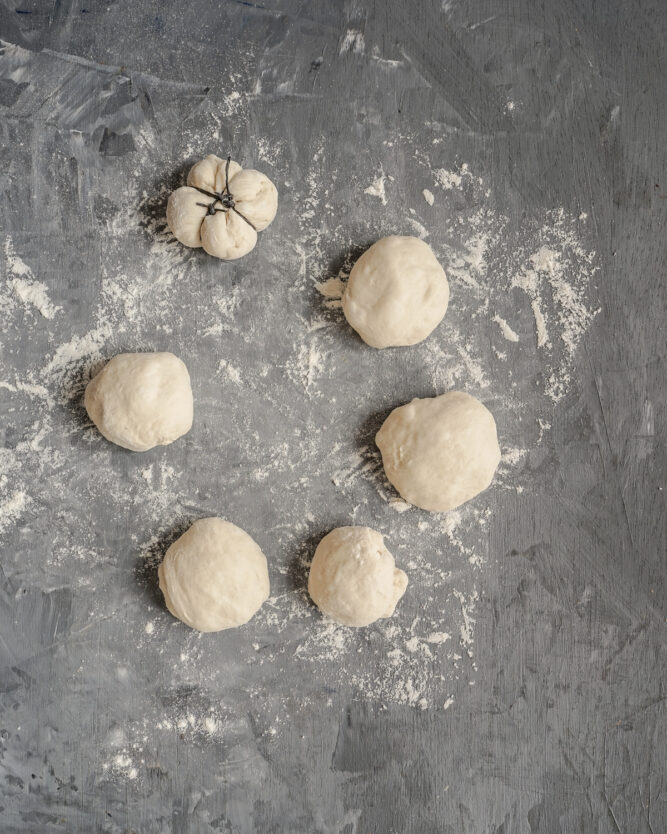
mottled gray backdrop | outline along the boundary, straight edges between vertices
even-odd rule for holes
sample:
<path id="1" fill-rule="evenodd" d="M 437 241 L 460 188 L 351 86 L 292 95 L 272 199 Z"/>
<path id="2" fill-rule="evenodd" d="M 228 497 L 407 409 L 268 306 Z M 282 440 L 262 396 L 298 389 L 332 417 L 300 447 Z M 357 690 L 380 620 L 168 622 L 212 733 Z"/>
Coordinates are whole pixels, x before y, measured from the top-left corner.
<path id="1" fill-rule="evenodd" d="M 665 254 L 667 226 L 666 9 L 664 0 L 336 0 L 267 2 L 143 0 L 1 0 L 0 5 L 0 167 L 3 288 L 0 618 L 0 831 L 396 834 L 657 834 L 667 831 L 665 668 Z M 448 349 L 446 328 L 420 349 L 377 353 L 363 346 L 316 289 L 380 234 L 424 228 L 439 255 L 458 245 L 450 218 L 490 207 L 505 218 L 506 241 L 545 225 L 553 208 L 587 219 L 580 236 L 599 266 L 589 290 L 596 317 L 578 347 L 564 397 L 547 409 L 531 322 L 498 286 L 487 318 L 465 314 L 474 287 L 454 282 L 449 322 L 481 362 L 488 380 L 512 379 L 478 390 L 498 418 L 501 443 L 527 452 L 520 476 L 501 479 L 460 522 L 474 560 L 426 514 L 391 509 L 371 441 L 386 412 L 412 396 L 437 394 L 429 351 Z M 155 585 L 155 568 L 167 544 L 195 517 L 221 514 L 249 530 L 269 556 L 274 600 L 257 620 L 233 634 L 197 636 L 168 617 Z M 103 442 L 88 423 L 79 398 L 95 362 L 123 349 L 178 352 L 192 370 L 196 425 L 183 441 L 138 457 Z M 166 195 L 194 160 L 211 150 L 267 171 L 282 194 L 278 216 L 249 257 L 228 265 L 174 245 L 162 224 Z M 331 526 L 352 521 L 381 528 L 412 583 L 391 625 L 350 636 L 326 632 L 303 594 L 304 570 L 316 540 Z M 485 184 L 452 202 L 438 190 L 432 215 L 420 192 L 437 189 L 418 166 L 427 156 L 432 167 L 474 171 Z M 498 310 L 519 329 L 520 342 L 494 354 L 490 314 Z M 20 280 L 48 293 L 20 303 Z M 451 634 L 441 652 L 433 623 Z M 458 380 L 475 393 L 475 375 Z M 538 436 L 537 413 L 550 427 Z"/>

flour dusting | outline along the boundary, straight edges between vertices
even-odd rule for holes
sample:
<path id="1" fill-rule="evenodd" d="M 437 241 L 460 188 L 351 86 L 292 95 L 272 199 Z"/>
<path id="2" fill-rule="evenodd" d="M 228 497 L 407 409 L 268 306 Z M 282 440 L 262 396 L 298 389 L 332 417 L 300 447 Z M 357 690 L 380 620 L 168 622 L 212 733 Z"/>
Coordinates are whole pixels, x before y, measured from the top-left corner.
<path id="1" fill-rule="evenodd" d="M 460 173 L 453 171 L 449 171 L 444 168 L 439 168 L 434 171 L 435 181 L 444 189 L 460 188 L 462 181 L 462 176 Z"/>
<path id="2" fill-rule="evenodd" d="M 23 490 L 18 490 L 12 494 L 0 503 L 0 534 L 8 527 L 17 521 L 23 513 L 28 505 L 30 499 Z"/>
<path id="3" fill-rule="evenodd" d="M 387 178 L 382 172 L 364 191 L 364 193 L 375 197 L 379 198 L 383 205 L 387 205 L 387 197 L 385 191 L 385 185 Z"/>
<path id="4" fill-rule="evenodd" d="M 496 314 L 493 319 L 498 325 L 502 334 L 506 340 L 513 342 L 519 342 L 519 337 L 509 324 L 503 318 Z"/>
<path id="5" fill-rule="evenodd" d="M 350 52 L 359 55 L 364 53 L 365 49 L 365 42 L 364 35 L 361 31 L 353 29 L 348 29 L 343 38 L 339 50 L 339 54 L 349 53 Z"/>
<path id="6" fill-rule="evenodd" d="M 11 238 L 7 237 L 4 246 L 4 250 L 8 273 L 11 277 L 9 283 L 15 295 L 24 305 L 34 307 L 45 319 L 53 319 L 62 308 L 53 304 L 48 295 L 48 289 L 45 284 L 35 279 L 31 269 L 16 253 Z"/>
<path id="7" fill-rule="evenodd" d="M 152 147 L 149 127 L 142 135 L 142 149 L 123 170 L 123 188 L 116 194 L 117 170 L 99 184 L 99 193 L 114 193 L 114 204 L 99 211 L 100 267 L 91 304 L 70 331 L 47 295 L 22 298 L 8 281 L 0 305 L 12 315 L 10 332 L 24 326 L 42 342 L 25 369 L 4 368 L 0 388 L 24 418 L 21 435 L 0 456 L 0 530 L 7 536 L 27 518 L 52 518 L 52 495 L 64 495 L 67 503 L 41 563 L 55 586 L 68 567 L 87 565 L 77 591 L 91 593 L 91 616 L 120 616 L 129 604 L 142 614 L 129 640 L 137 657 L 175 651 L 168 708 L 143 717 L 121 737 L 110 736 L 99 756 L 107 778 L 138 779 L 149 763 L 142 738 L 149 733 L 200 744 L 228 742 L 239 730 L 238 698 L 253 698 L 265 713 L 267 737 L 290 725 L 279 708 L 290 701 L 295 676 L 313 682 L 299 697 L 320 698 L 323 691 L 419 708 L 450 708 L 476 676 L 475 627 L 490 554 L 490 521 L 507 491 L 529 486 L 531 453 L 549 434 L 554 403 L 569 392 L 574 358 L 595 314 L 588 298 L 597 260 L 581 240 L 583 219 L 555 209 L 516 225 L 495 207 L 488 185 L 470 166 L 447 159 L 445 142 L 417 142 L 415 136 L 390 135 L 385 150 L 402 156 L 394 166 L 369 154 L 357 168 L 331 163 L 324 138 L 315 136 L 306 162 L 294 166 L 288 143 L 254 139 L 246 153 L 273 166 L 291 239 L 269 230 L 253 255 L 262 282 L 177 243 L 166 226 L 163 207 L 180 169 L 209 152 L 222 153 L 227 120 L 249 125 L 253 95 L 233 79 L 219 107 L 203 102 L 197 126 L 169 160 Z M 426 396 L 462 387 L 489 403 L 501 427 L 502 462 L 491 489 L 449 514 L 427 514 L 403 501 L 387 481 L 373 438 L 382 412 L 398 404 L 388 389 L 394 382 L 407 399 L 415 383 Z M 155 593 L 155 571 L 170 542 L 196 517 L 217 513 L 243 525 L 262 542 L 272 567 L 272 595 L 248 626 L 222 640 L 189 632 L 166 613 Z M 371 351 L 349 328 L 340 309 L 347 277 L 364 246 L 387 234 L 415 234 L 428 240 L 451 281 L 451 303 L 444 321 L 430 338 L 406 351 Z M 190 436 L 141 460 L 110 446 L 88 422 L 80 401 L 86 382 L 118 350 L 172 349 L 186 360 L 200 406 Z M 395 615 L 360 631 L 324 619 L 307 598 L 306 577 L 317 537 L 340 522 L 378 527 L 410 583 Z M 118 518 L 124 540 L 108 542 L 71 508 L 85 505 L 93 516 L 103 510 Z M 124 575 L 124 599 L 95 590 L 103 575 Z M 341 40 L 341 52 L 354 56 L 366 50 L 362 32 L 350 30 Z M 13 248 L 10 278 L 41 288 Z M 119 655 L 113 668 L 120 686 L 132 679 L 131 663 Z M 183 304 L 196 312 L 196 333 L 184 327 Z M 271 73 L 260 68 L 253 88 L 271 85 Z M 345 205 L 364 204 L 353 229 Z M 528 402 L 536 418 L 531 428 L 520 424 Z M 431 186 L 410 194 L 403 193 L 405 180 Z M 43 318 L 23 315 L 23 302 L 42 313 Z M 542 317 L 546 337 L 541 340 L 536 309 Z M 187 473 L 197 471 L 196 489 Z M 23 478 L 24 468 L 40 478 Z"/>

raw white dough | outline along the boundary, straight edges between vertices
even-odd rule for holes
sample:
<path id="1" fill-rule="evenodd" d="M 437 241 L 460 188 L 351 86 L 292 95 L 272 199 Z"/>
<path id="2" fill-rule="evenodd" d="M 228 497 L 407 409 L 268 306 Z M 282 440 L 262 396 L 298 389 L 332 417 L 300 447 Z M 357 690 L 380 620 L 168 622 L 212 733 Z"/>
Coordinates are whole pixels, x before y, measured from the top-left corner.
<path id="1" fill-rule="evenodd" d="M 260 548 L 245 531 L 233 524 L 214 517 L 197 520 L 179 539 L 170 546 L 158 570 L 159 582 L 169 612 L 189 626 L 203 632 L 213 632 L 239 626 L 249 621 L 269 596 L 270 587 L 266 558 Z"/>
<path id="2" fill-rule="evenodd" d="M 119 354 L 111 359 L 86 387 L 84 401 L 87 412 L 103 436 L 112 442 L 134 451 L 145 451 L 159 445 L 169 444 L 190 430 L 193 420 L 193 399 L 188 371 L 182 360 L 168 352 L 156 353 L 137 353 Z"/>
<path id="3" fill-rule="evenodd" d="M 310 595 L 321 611 L 339 623 L 350 626 L 366 626 L 380 618 L 390 617 L 407 587 L 408 579 L 405 573 L 395 567 L 394 558 L 385 546 L 382 535 L 373 529 L 357 526 L 335 528 L 321 540 L 316 550 L 309 573 L 308 588 Z"/>
<path id="4" fill-rule="evenodd" d="M 501 457 L 494 418 L 488 409 L 474 397 L 463 392 L 450 392 L 433 398 L 415 399 L 391 412 L 376 436 L 376 443 L 380 450 L 387 477 L 406 501 L 429 511 L 438 512 L 450 510 L 471 499 L 489 486 Z"/>
<path id="5" fill-rule="evenodd" d="M 167 222 L 172 232 L 179 241 L 189 247 L 203 247 L 206 252 L 216 257 L 228 260 L 239 258 L 251 251 L 257 243 L 257 232 L 266 228 L 276 216 L 278 195 L 276 188 L 266 175 L 252 169 L 242 170 L 239 164 L 231 160 L 229 168 L 229 192 L 233 198 L 236 209 L 253 224 L 254 228 L 232 209 L 221 211 L 223 204 L 214 198 L 202 193 L 197 188 L 219 196 L 225 188 L 227 160 L 210 155 L 194 165 L 188 174 L 187 185 L 176 189 L 169 197 L 167 208 Z M 218 210 L 209 214 L 209 205 Z"/>
<path id="6" fill-rule="evenodd" d="M 445 273 L 429 246 L 422 240 L 409 236 L 390 236 L 376 242 L 359 258 L 352 269 L 342 300 L 343 311 L 348 321 L 366 343 L 377 348 L 413 345 L 425 339 L 441 321 L 448 307 L 449 287 Z"/>

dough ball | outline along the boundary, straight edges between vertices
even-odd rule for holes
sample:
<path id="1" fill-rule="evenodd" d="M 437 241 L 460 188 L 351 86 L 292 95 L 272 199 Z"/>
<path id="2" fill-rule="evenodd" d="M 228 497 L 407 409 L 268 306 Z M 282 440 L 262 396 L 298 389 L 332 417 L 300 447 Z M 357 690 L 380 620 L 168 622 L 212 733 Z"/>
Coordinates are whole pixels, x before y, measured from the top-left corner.
<path id="1" fill-rule="evenodd" d="M 429 246 L 422 240 L 409 236 L 390 236 L 376 242 L 360 257 L 353 267 L 342 300 L 343 311 L 349 323 L 367 344 L 377 348 L 413 345 L 425 339 L 441 321 L 448 307 L 449 287 L 445 273 Z"/>
<path id="2" fill-rule="evenodd" d="M 86 387 L 84 401 L 87 412 L 103 436 L 112 442 L 134 451 L 145 451 L 159 445 L 168 445 L 190 430 L 193 420 L 193 399 L 188 371 L 184 363 L 170 352 L 156 353 L 137 353 L 119 354 L 111 359 Z"/>
<path id="3" fill-rule="evenodd" d="M 433 512 L 448 511 L 471 499 L 489 486 L 501 457 L 494 418 L 488 409 L 474 397 L 463 392 L 450 392 L 433 398 L 414 399 L 409 403 L 393 410 L 376 435 L 376 442 L 381 452 L 385 471 L 389 480 L 407 502 Z"/>
<path id="4" fill-rule="evenodd" d="M 266 558 L 260 548 L 245 531 L 231 523 L 212 517 L 198 520 L 175 542 L 170 546 L 158 570 L 159 584 L 169 611 L 189 626 L 203 632 L 213 632 L 239 626 L 249 621 L 269 596 L 270 587 Z"/>
<path id="5" fill-rule="evenodd" d="M 251 251 L 257 243 L 257 234 L 271 223 L 277 213 L 278 193 L 274 185 L 266 175 L 252 169 L 242 170 L 238 163 L 231 160 L 227 169 L 227 161 L 212 154 L 194 165 L 188 175 L 187 186 L 176 189 L 169 197 L 167 208 L 167 224 L 178 241 L 189 247 L 203 247 L 207 253 L 225 260 L 237 259 Z"/>
<path id="6" fill-rule="evenodd" d="M 321 540 L 315 552 L 309 574 L 308 589 L 311 597 L 321 611 L 339 623 L 350 626 L 366 626 L 381 618 L 390 617 L 407 587 L 408 579 L 404 572 L 396 568 L 393 556 L 385 547 L 382 535 L 373 529 L 357 526 L 348 526 L 334 529 Z"/>

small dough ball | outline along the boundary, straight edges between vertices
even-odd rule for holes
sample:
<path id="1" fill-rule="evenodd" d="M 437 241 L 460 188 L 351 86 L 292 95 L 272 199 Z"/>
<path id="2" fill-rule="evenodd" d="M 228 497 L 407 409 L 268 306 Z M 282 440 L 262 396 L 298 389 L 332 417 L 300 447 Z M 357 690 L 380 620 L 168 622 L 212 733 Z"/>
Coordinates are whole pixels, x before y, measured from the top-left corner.
<path id="1" fill-rule="evenodd" d="M 322 612 L 343 625 L 354 626 L 366 626 L 381 618 L 390 617 L 407 587 L 408 579 L 405 573 L 395 567 L 394 556 L 386 549 L 381 533 L 369 528 L 358 526 L 347 526 L 334 529 L 321 540 L 315 552 L 309 574 L 308 589 L 311 597 Z"/>
<path id="2" fill-rule="evenodd" d="M 198 520 L 175 542 L 170 546 L 158 570 L 159 584 L 169 611 L 189 626 L 203 632 L 214 632 L 239 626 L 249 621 L 269 596 L 270 587 L 266 558 L 260 548 L 245 531 L 231 523 L 212 517 Z"/>
<path id="3" fill-rule="evenodd" d="M 501 457 L 494 418 L 488 409 L 475 398 L 465 392 L 450 392 L 433 398 L 417 399 L 392 411 L 376 435 L 376 443 L 381 452 L 385 472 L 389 480 L 407 502 L 432 512 L 444 512 L 459 506 L 487 488 L 490 484 Z"/>
<path id="4" fill-rule="evenodd" d="M 193 421 L 193 398 L 188 371 L 184 363 L 171 352 L 119 354 L 111 359 L 86 387 L 84 401 L 89 416 L 106 439 L 132 451 L 145 451 L 159 445 L 168 445 L 189 431 Z"/>
<path id="5" fill-rule="evenodd" d="M 425 339 L 441 321 L 448 307 L 449 287 L 445 273 L 428 244 L 418 238 L 409 236 L 390 236 L 376 242 L 360 257 L 353 267 L 342 300 L 343 311 L 349 323 L 368 345 L 378 348 L 413 345 Z"/>
<path id="6" fill-rule="evenodd" d="M 167 206 L 167 223 L 174 236 L 183 244 L 190 247 L 203 247 L 207 253 L 225 260 L 237 259 L 250 252 L 257 244 L 257 234 L 272 222 L 277 212 L 278 194 L 276 187 L 266 175 L 253 169 L 242 170 L 239 164 L 213 155 L 209 155 L 192 166 L 188 175 L 187 185 L 177 189 L 170 195 Z"/>

